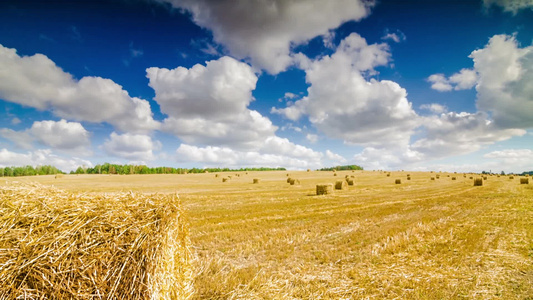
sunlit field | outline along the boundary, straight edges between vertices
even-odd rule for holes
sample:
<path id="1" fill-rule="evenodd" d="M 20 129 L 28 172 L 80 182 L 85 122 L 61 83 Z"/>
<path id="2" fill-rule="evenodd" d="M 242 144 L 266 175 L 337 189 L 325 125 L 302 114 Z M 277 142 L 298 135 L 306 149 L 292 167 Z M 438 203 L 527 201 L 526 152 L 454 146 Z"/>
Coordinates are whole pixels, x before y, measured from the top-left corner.
<path id="1" fill-rule="evenodd" d="M 1 184 L 14 181 L 39 183 L 81 193 L 111 193 L 131 190 L 146 193 L 178 193 L 185 211 L 193 247 L 194 286 L 196 299 L 450 299 L 531 299 L 533 295 L 533 182 L 520 184 L 520 176 L 488 176 L 481 187 L 472 184 L 479 175 L 443 173 L 396 172 L 363 171 L 311 172 L 277 171 L 175 175 L 66 175 L 62 177 L 42 176 L 2 179 Z M 327 195 L 316 196 L 316 185 L 344 180 L 346 176 L 355 178 L 355 184 Z M 301 185 L 289 185 L 287 177 L 299 179 Z M 225 183 L 221 180 L 229 175 L 233 177 Z M 261 179 L 258 184 L 253 183 L 253 178 Z M 396 179 L 401 179 L 401 184 L 395 184 Z"/>

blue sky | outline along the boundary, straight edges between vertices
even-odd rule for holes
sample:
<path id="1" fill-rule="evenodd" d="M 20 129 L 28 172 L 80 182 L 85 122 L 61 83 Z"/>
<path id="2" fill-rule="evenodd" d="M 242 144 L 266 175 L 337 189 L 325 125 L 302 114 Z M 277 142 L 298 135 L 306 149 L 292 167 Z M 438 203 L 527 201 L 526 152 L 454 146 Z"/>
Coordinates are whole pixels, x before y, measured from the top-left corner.
<path id="1" fill-rule="evenodd" d="M 533 2 L 497 0 L 471 1 L 369 1 L 349 0 L 329 1 L 311 0 L 301 1 L 115 0 L 108 1 L 1 1 L 0 7 L 0 166 L 53 164 L 66 171 L 105 162 L 191 167 L 226 166 L 230 167 L 263 166 L 303 169 L 345 164 L 357 164 L 369 169 L 519 172 L 533 169 Z"/>

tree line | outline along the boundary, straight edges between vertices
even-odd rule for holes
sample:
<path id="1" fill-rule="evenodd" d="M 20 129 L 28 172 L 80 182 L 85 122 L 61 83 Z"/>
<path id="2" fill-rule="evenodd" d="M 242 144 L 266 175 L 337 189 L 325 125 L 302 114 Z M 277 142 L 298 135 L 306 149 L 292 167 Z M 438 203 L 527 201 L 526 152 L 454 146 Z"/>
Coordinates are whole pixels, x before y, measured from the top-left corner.
<path id="1" fill-rule="evenodd" d="M 28 165 L 26 166 L 20 166 L 18 167 L 14 166 L 8 167 L 4 167 L 0 168 L 0 177 L 28 176 L 41 175 L 47 175 L 62 174 L 63 172 L 55 167 L 48 165 L 44 165 L 35 167 Z"/>
<path id="2" fill-rule="evenodd" d="M 360 166 L 356 165 L 344 165 L 342 166 L 338 166 L 326 168 L 319 169 L 319 171 L 333 171 L 358 170 L 362 170 L 364 169 Z"/>
<path id="3" fill-rule="evenodd" d="M 163 167 L 149 167 L 145 165 L 125 165 L 105 163 L 96 165 L 93 167 L 79 167 L 74 171 L 69 172 L 72 174 L 118 174 L 122 175 L 135 174 L 186 174 L 190 173 L 221 172 L 253 171 L 270 171 L 277 170 L 282 171 L 287 169 L 284 168 L 268 168 L 264 167 L 254 168 L 242 168 L 238 169 L 222 168 L 191 168 L 189 169 L 185 168 Z"/>

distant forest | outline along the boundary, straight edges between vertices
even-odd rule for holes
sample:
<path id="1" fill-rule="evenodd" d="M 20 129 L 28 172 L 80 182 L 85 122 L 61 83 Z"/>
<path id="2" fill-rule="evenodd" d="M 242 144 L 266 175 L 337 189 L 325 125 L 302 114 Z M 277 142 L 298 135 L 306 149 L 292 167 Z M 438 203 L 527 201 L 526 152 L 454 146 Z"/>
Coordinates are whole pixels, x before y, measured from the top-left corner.
<path id="1" fill-rule="evenodd" d="M 124 165 L 104 163 L 90 168 L 79 167 L 74 171 L 69 172 L 72 174 L 119 174 L 123 175 L 134 174 L 185 174 L 189 173 L 222 172 L 252 171 L 269 171 L 276 170 L 283 171 L 287 169 L 283 168 L 267 168 L 263 167 L 257 168 L 242 168 L 238 169 L 222 168 L 194 168 L 190 169 L 184 168 L 162 167 L 154 167 L 152 168 L 145 165 Z"/>
<path id="2" fill-rule="evenodd" d="M 152 168 L 145 165 L 126 165 L 103 163 L 105 164 L 99 164 L 93 167 L 79 167 L 74 171 L 70 171 L 70 174 L 119 174 L 123 175 L 132 174 L 185 174 L 189 173 L 222 172 L 255 171 L 285 171 L 285 168 L 265 168 L 267 167 L 233 169 L 227 168 L 204 168 L 206 169 L 194 168 L 190 169 L 184 168 L 162 167 L 154 167 Z M 46 165 L 34 167 L 29 165 L 28 166 L 16 167 L 6 167 L 0 168 L 0 177 L 30 176 L 39 175 L 46 175 L 63 174 L 65 173 L 53 166 Z"/>
<path id="3" fill-rule="evenodd" d="M 353 170 L 362 170 L 364 169 L 360 166 L 356 165 L 346 165 L 342 166 L 337 166 L 328 168 L 324 168 L 318 170 L 320 171 L 332 171 Z"/>
<path id="4" fill-rule="evenodd" d="M 0 168 L 0 177 L 26 176 L 43 175 L 47 175 L 62 174 L 62 171 L 53 166 L 47 165 L 39 166 L 35 167 L 28 165 L 29 166 L 15 167 L 6 167 Z"/>

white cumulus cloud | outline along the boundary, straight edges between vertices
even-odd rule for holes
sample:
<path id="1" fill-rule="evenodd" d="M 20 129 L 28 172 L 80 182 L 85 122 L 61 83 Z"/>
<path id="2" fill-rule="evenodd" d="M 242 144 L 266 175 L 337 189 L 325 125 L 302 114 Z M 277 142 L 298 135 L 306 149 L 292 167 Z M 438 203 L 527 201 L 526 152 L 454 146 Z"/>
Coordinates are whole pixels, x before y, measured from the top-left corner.
<path id="1" fill-rule="evenodd" d="M 134 97 L 130 97 L 122 87 L 111 80 L 98 77 L 84 77 L 79 80 L 74 79 L 71 74 L 65 72 L 46 56 L 41 54 L 36 54 L 32 56 L 19 56 L 14 49 L 7 48 L 0 45 L 0 99 L 42 110 L 50 110 L 58 117 L 79 121 L 98 122 L 106 122 L 112 125 L 117 129 L 124 132 L 146 132 L 158 128 L 159 124 L 153 119 L 151 109 L 148 101 Z"/>
<path id="2" fill-rule="evenodd" d="M 252 99 L 252 92 L 256 87 L 257 78 L 250 66 L 229 57 L 223 57 L 219 59 L 207 62 L 205 66 L 198 64 L 189 69 L 181 67 L 172 70 L 161 68 L 151 68 L 147 69 L 148 84 L 156 91 L 155 99 L 160 106 L 162 112 L 169 116 L 164 121 L 162 129 L 175 135 L 188 143 L 209 145 L 226 146 L 251 149 L 256 148 L 267 138 L 273 136 L 277 129 L 268 118 L 264 117 L 258 111 L 247 109 Z"/>
<path id="3" fill-rule="evenodd" d="M 33 143 L 37 142 L 43 145 L 57 150 L 69 152 L 84 156 L 92 153 L 88 148 L 90 145 L 90 134 L 79 122 L 68 122 L 63 119 L 59 121 L 46 120 L 48 121 L 35 121 L 31 127 L 22 131 L 16 131 L 11 129 L 5 128 L 0 129 L 0 135 L 14 142 L 17 146 L 25 149 L 29 149 L 33 148 Z"/>
<path id="4" fill-rule="evenodd" d="M 375 73 L 374 67 L 386 65 L 389 61 L 390 55 L 387 44 L 376 44 L 368 45 L 365 39 L 357 34 L 353 33 L 342 41 L 334 54 L 306 63 L 306 80 L 310 85 L 307 96 L 284 108 L 272 108 L 272 113 L 278 113 L 292 120 L 296 120 L 303 116 L 307 116 L 313 125 L 330 137 L 343 139 L 346 143 L 374 146 L 407 144 L 412 131 L 418 125 L 418 117 L 407 98 L 407 91 L 394 82 L 385 80 L 379 81 L 374 79 L 366 80 L 365 75 Z"/>
<path id="5" fill-rule="evenodd" d="M 52 151 L 48 149 L 44 150 L 40 150 L 24 153 L 13 152 L 6 149 L 0 149 L 0 167 L 18 166 L 33 165 L 31 166 L 48 165 L 52 165 L 65 172 L 68 172 L 75 169 L 80 166 L 92 167 L 93 165 L 90 161 L 74 157 L 65 158 L 52 153 Z"/>
<path id="6" fill-rule="evenodd" d="M 127 134 L 119 134 L 112 132 L 109 139 L 105 141 L 102 147 L 105 152 L 111 156 L 123 158 L 130 160 L 145 161 L 150 161 L 156 159 L 153 151 L 160 148 L 161 144 L 157 141 L 153 141 L 151 137 L 147 135 L 125 133 Z"/>
<path id="7" fill-rule="evenodd" d="M 183 144 L 176 150 L 176 160 L 182 162 L 196 162 L 205 164 L 207 166 L 245 167 L 285 167 L 291 169 L 296 169 L 317 168 L 321 166 L 320 159 L 309 159 L 309 157 L 293 157 L 281 154 L 266 153 L 262 153 L 258 151 L 240 151 L 225 147 L 215 147 L 211 146 L 201 147 Z"/>
<path id="8" fill-rule="evenodd" d="M 245 1 L 223 0 L 159 0 L 171 3 L 174 7 L 187 10 L 192 14 L 193 21 L 200 26 L 211 31 L 216 42 L 225 46 L 232 56 L 242 59 L 250 59 L 253 66 L 267 71 L 273 75 L 285 70 L 292 63 L 291 48 L 304 43 L 317 36 L 325 36 L 328 41 L 329 29 L 334 29 L 346 22 L 353 20 L 357 21 L 367 16 L 374 5 L 374 1 L 350 0 L 325 1 L 319 0 L 297 0 L 293 1 L 277 0 L 251 0 Z"/>
<path id="9" fill-rule="evenodd" d="M 479 110 L 490 112 L 497 126 L 505 128 L 533 128 L 533 45 L 521 48 L 513 36 L 501 35 L 494 35 L 484 48 L 473 51 L 470 56 L 474 62 L 474 68 L 479 75 L 479 82 L 476 86 L 477 96 L 477 106 Z"/>

